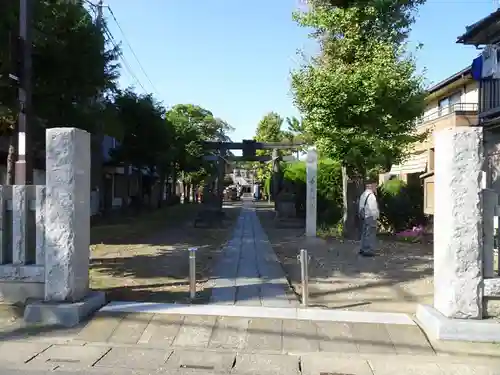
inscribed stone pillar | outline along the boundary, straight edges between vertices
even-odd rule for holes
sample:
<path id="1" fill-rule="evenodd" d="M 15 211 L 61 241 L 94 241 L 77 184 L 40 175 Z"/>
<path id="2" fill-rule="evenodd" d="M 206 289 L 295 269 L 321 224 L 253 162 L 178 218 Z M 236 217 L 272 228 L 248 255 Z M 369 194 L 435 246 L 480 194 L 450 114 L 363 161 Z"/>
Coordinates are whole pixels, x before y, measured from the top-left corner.
<path id="1" fill-rule="evenodd" d="M 484 160 L 482 128 L 472 127 L 458 127 L 443 130 L 435 133 L 435 179 L 434 250 L 434 307 L 448 318 L 482 319 L 482 247 L 483 243 L 482 222 L 482 207 L 481 196 L 483 175 L 482 170 Z"/>
<path id="2" fill-rule="evenodd" d="M 318 160 L 316 149 L 309 149 L 307 153 L 306 165 L 307 181 L 306 206 L 306 236 L 311 237 L 315 237 L 317 232 L 317 158 Z"/>
<path id="3" fill-rule="evenodd" d="M 90 134 L 77 128 L 53 128 L 46 131 L 46 226 L 45 271 L 46 280 L 45 289 L 45 300 L 56 302 L 73 302 L 81 300 L 87 295 L 89 288 L 89 259 L 90 223 Z"/>

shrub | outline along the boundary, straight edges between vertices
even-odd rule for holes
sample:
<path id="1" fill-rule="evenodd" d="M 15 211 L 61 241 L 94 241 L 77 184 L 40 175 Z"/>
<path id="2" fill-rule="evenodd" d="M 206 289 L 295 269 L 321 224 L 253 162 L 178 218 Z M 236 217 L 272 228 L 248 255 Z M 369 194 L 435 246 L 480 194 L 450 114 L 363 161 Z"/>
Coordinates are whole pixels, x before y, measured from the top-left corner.
<path id="1" fill-rule="evenodd" d="M 338 222 L 342 216 L 342 177 L 340 164 L 334 161 L 327 159 L 319 160 L 318 166 L 317 189 L 318 222 L 322 223 L 326 223 L 330 224 Z M 306 166 L 304 162 L 295 162 L 284 165 L 284 178 L 293 184 L 296 195 L 296 207 L 299 214 L 305 216 L 306 194 Z"/>
<path id="2" fill-rule="evenodd" d="M 380 214 L 380 220 L 386 228 L 394 232 L 398 232 L 416 226 L 425 224 L 425 217 L 423 211 L 423 186 L 420 180 L 407 184 L 403 181 L 398 179 L 393 179 L 386 182 L 379 187 L 378 192 Z"/>

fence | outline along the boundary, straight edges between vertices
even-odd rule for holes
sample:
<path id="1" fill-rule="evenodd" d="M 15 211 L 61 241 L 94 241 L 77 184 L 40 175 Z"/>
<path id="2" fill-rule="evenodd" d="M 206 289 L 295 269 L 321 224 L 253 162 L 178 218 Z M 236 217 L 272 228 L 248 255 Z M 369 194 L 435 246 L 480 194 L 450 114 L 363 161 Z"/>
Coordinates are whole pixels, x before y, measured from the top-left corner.
<path id="1" fill-rule="evenodd" d="M 498 228 L 500 213 L 499 197 L 497 191 L 490 189 L 484 189 L 482 198 L 483 214 L 483 275 L 484 279 L 483 290 L 483 296 L 486 298 L 500 298 L 500 257 L 498 254 L 499 234 Z"/>
<path id="2" fill-rule="evenodd" d="M 45 279 L 45 225 L 44 221 L 45 211 L 45 186 L 29 186 L 19 185 L 7 186 L 0 186 L 0 282 L 5 283 L 10 283 L 14 285 L 22 282 L 28 284 L 21 290 L 15 288 L 9 293 L 10 288 L 3 288 L 0 292 L 0 300 L 4 298 L 8 299 L 43 298 L 43 286 Z M 34 285 L 30 288 L 30 283 L 39 285 Z"/>

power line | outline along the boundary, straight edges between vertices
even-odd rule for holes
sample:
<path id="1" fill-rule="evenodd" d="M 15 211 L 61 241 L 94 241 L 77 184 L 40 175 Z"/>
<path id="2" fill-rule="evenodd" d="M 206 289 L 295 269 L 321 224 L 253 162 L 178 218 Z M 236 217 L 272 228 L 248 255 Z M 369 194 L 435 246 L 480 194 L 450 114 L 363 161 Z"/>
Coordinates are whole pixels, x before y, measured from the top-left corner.
<path id="1" fill-rule="evenodd" d="M 111 8 L 111 7 L 108 6 L 107 8 L 111 16 L 115 22 L 123 37 L 123 39 L 129 48 L 138 64 L 142 72 L 157 95 L 160 96 L 159 92 L 158 91 L 150 78 L 144 68 L 135 52 L 127 38 L 121 26 L 113 12 Z"/>
<path id="2" fill-rule="evenodd" d="M 145 89 L 144 85 L 143 85 L 135 74 L 125 58 L 123 54 L 120 50 L 114 38 L 114 37 L 110 31 L 107 26 L 104 26 L 104 31 L 107 36 L 108 36 L 108 40 L 115 48 L 118 52 L 118 54 L 122 61 L 123 65 L 129 74 L 134 80 L 142 89 L 144 93 L 149 94 L 148 90 Z"/>

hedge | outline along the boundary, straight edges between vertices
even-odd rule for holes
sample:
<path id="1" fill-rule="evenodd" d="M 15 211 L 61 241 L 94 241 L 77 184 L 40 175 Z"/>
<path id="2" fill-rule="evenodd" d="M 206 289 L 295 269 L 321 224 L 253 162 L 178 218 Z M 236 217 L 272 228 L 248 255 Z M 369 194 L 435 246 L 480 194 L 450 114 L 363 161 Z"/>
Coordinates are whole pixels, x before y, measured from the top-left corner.
<path id="1" fill-rule="evenodd" d="M 423 186 L 421 181 L 417 180 L 407 183 L 399 179 L 393 179 L 387 181 L 378 188 L 378 194 L 379 208 L 381 213 L 380 220 L 385 228 L 393 232 L 397 232 L 417 226 L 425 224 L 426 218 L 423 212 Z"/>
<path id="2" fill-rule="evenodd" d="M 342 218 L 342 180 L 341 167 L 339 163 L 328 159 L 318 161 L 317 194 L 318 220 L 320 223 L 335 224 Z M 298 162 L 283 164 L 284 174 L 284 179 L 293 184 L 296 194 L 296 206 L 299 215 L 305 216 L 306 194 L 306 164 L 300 161 Z M 265 188 L 270 187 L 270 179 L 265 181 Z"/>
<path id="3" fill-rule="evenodd" d="M 423 210 L 423 188 L 420 179 L 407 185 L 403 180 L 393 179 L 378 187 L 378 200 L 381 213 L 380 220 L 385 229 L 395 232 L 410 228 L 417 225 L 425 224 L 426 219 Z M 342 175 L 340 163 L 329 159 L 323 159 L 318 162 L 317 192 L 318 214 L 318 221 L 322 224 L 336 224 L 341 220 L 343 211 L 342 206 Z M 296 195 L 296 205 L 298 214 L 304 217 L 306 200 L 306 164 L 300 161 L 292 163 L 283 163 L 284 179 L 293 184 Z M 268 178 L 264 183 L 264 190 L 268 193 L 272 179 Z"/>

